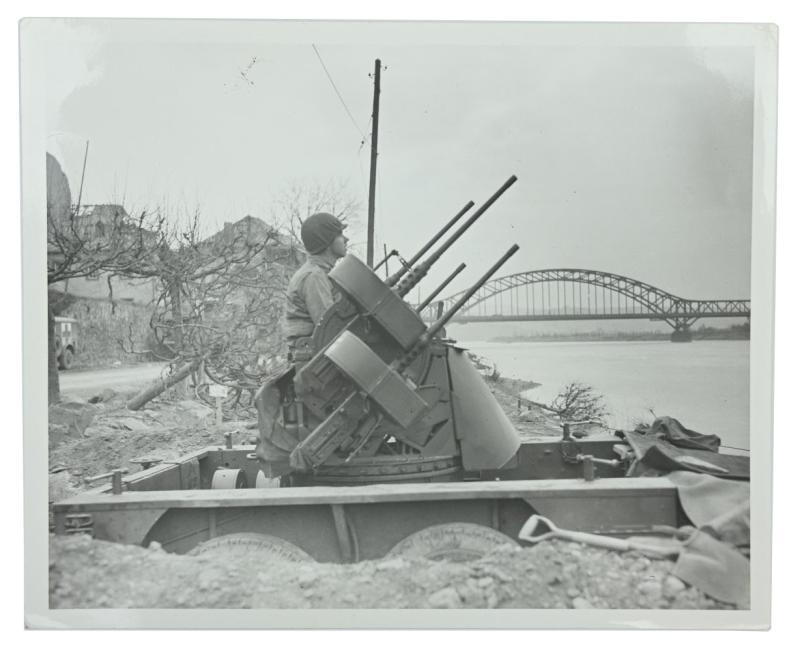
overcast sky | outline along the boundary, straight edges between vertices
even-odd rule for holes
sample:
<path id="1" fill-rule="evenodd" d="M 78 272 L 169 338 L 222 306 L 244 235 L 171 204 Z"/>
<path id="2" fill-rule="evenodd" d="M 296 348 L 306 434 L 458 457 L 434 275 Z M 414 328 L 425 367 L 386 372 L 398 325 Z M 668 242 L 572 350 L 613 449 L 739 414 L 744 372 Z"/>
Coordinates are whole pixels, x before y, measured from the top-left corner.
<path id="1" fill-rule="evenodd" d="M 446 256 L 425 285 L 430 290 L 463 259 L 469 266 L 449 292 L 464 287 L 515 242 L 522 248 L 500 274 L 536 269 L 572 267 L 610 271 L 639 279 L 686 298 L 749 298 L 753 83 L 752 50 L 732 47 L 594 46 L 580 43 L 470 44 L 432 36 L 420 45 L 372 38 L 366 23 L 356 39 L 276 39 L 252 37 L 208 40 L 192 37 L 195 23 L 181 23 L 181 39 L 154 38 L 145 23 L 130 23 L 124 37 L 100 24 L 54 23 L 48 54 L 48 149 L 62 162 L 76 199 L 85 141 L 90 140 L 83 203 L 121 202 L 137 210 L 162 204 L 199 209 L 209 230 L 249 214 L 268 219 L 276 197 L 291 183 L 342 181 L 363 204 L 362 219 L 366 221 L 369 140 L 361 147 L 362 134 L 369 136 L 374 58 L 383 60 L 377 210 L 377 241 L 409 256 L 470 198 L 480 205 L 510 174 L 520 179 Z M 314 42 L 355 123 L 334 91 L 312 46 Z M 364 248 L 364 230 L 355 232 L 353 243 Z"/>

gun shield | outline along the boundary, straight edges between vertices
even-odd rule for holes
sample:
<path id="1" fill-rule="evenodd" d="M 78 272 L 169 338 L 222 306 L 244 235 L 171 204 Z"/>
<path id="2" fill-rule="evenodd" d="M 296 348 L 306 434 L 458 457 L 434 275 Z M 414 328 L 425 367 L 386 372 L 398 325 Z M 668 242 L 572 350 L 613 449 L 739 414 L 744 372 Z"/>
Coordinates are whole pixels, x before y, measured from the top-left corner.
<path id="1" fill-rule="evenodd" d="M 497 469 L 502 467 L 514 457 L 521 443 L 519 435 L 465 352 L 452 347 L 448 353 L 449 372 L 452 380 L 454 421 L 460 443 L 464 468 L 468 470 Z"/>
<path id="2" fill-rule="evenodd" d="M 345 331 L 325 351 L 325 355 L 363 391 L 370 397 L 388 417 L 403 428 L 408 428 L 421 418 L 428 410 L 427 402 L 417 394 L 415 389 L 407 384 L 404 378 L 390 367 L 368 346 L 352 333 Z"/>
<path id="3" fill-rule="evenodd" d="M 406 350 L 412 347 L 425 331 L 426 327 L 419 315 L 396 293 L 390 288 L 368 267 L 353 255 L 346 255 L 329 273 L 330 278 L 358 307 L 362 312 L 370 316 Z"/>

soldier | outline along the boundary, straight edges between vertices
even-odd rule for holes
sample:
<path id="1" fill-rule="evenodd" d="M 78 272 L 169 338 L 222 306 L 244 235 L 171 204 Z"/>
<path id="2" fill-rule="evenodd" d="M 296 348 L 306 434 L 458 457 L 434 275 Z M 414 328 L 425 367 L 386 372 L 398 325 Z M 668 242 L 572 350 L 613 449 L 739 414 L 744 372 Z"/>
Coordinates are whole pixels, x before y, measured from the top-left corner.
<path id="1" fill-rule="evenodd" d="M 285 330 L 291 361 L 296 359 L 296 347 L 299 339 L 310 337 L 325 312 L 339 296 L 327 275 L 338 259 L 345 256 L 348 238 L 342 233 L 346 225 L 330 213 L 321 212 L 311 215 L 301 225 L 301 238 L 308 255 L 307 260 L 292 277 L 287 290 L 286 321 Z"/>
<path id="2" fill-rule="evenodd" d="M 345 224 L 331 214 L 322 212 L 311 215 L 301 225 L 301 238 L 308 255 L 306 262 L 298 269 L 289 282 L 286 294 L 286 319 L 284 332 L 287 340 L 290 363 L 294 364 L 311 359 L 309 342 L 315 328 L 325 312 L 340 296 L 327 275 L 338 259 L 345 256 L 348 238 L 343 235 Z M 262 470 L 272 482 L 272 486 L 277 486 L 278 478 L 295 470 L 290 465 L 290 455 L 301 439 L 296 428 L 285 428 L 282 421 L 281 400 L 273 381 L 268 381 L 259 391 L 256 397 L 256 406 L 259 412 L 260 439 L 256 452 L 261 462 Z M 288 385 L 289 390 L 293 392 L 293 385 Z"/>

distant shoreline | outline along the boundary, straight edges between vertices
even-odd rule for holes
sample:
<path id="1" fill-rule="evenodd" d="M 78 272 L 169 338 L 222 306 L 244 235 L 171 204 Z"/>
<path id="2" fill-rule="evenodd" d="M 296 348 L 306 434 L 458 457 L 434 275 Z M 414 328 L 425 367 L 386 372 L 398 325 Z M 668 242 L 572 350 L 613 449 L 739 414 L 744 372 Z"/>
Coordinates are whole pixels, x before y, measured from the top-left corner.
<path id="1" fill-rule="evenodd" d="M 671 332 L 588 332 L 566 334 L 552 333 L 548 334 L 503 336 L 489 338 L 490 342 L 512 343 L 517 342 L 551 342 L 574 341 L 592 342 L 605 341 L 669 341 L 671 337 Z M 749 340 L 749 325 L 735 325 L 728 328 L 701 327 L 692 331 L 692 341 L 709 340 Z"/>

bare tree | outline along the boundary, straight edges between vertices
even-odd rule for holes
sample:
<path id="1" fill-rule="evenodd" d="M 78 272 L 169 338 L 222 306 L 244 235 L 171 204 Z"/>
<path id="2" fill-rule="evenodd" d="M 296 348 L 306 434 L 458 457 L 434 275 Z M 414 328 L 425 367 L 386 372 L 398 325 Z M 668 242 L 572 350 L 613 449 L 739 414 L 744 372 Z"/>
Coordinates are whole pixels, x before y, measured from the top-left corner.
<path id="1" fill-rule="evenodd" d="M 136 276 L 158 276 L 162 288 L 151 323 L 157 339 L 169 353 L 175 373 L 187 365 L 201 369 L 208 381 L 230 387 L 232 403 L 250 405 L 252 397 L 242 398 L 243 393 L 254 393 L 286 351 L 282 327 L 286 286 L 291 275 L 303 259 L 302 244 L 299 233 L 302 221 L 314 212 L 327 211 L 351 225 L 358 223 L 359 203 L 349 195 L 344 184 L 329 181 L 326 185 L 294 183 L 284 190 L 272 208 L 272 226 L 249 216 L 207 239 L 200 238 L 197 213 L 185 229 L 172 231 L 159 246 L 162 251 L 154 262 L 140 267 Z M 129 408 L 137 408 L 173 381 L 155 386 L 128 403 Z M 197 394 L 203 395 L 202 383 Z"/>
<path id="2" fill-rule="evenodd" d="M 55 316 L 69 304 L 68 296 L 50 287 L 74 278 L 87 277 L 109 272 L 123 273 L 135 266 L 150 252 L 148 246 L 157 234 L 162 222 L 143 211 L 138 217 L 131 217 L 122 208 L 106 210 L 100 215 L 81 215 L 79 205 L 73 208 L 68 181 L 57 160 L 49 152 L 46 156 L 47 200 L 48 355 L 48 401 L 55 404 L 60 398 L 60 394 L 54 333 Z"/>
<path id="3" fill-rule="evenodd" d="M 109 287 L 109 296 L 113 301 L 112 278 L 155 280 L 158 287 L 150 323 L 156 342 L 156 349 L 137 347 L 132 329 L 126 339 L 117 339 L 125 351 L 132 353 L 147 353 L 170 363 L 170 373 L 127 403 L 134 410 L 189 375 L 202 372 L 209 381 L 230 386 L 237 397 L 244 391 L 254 391 L 272 368 L 269 360 L 285 354 L 281 325 L 285 286 L 292 271 L 302 259 L 298 227 L 305 217 L 322 209 L 353 223 L 359 205 L 336 184 L 305 186 L 294 183 L 277 202 L 273 215 L 279 226 L 248 216 L 208 238 L 202 234 L 198 209 L 182 219 L 163 206 L 134 219 L 121 212 L 101 219 L 81 218 L 70 207 L 69 188 L 59 167 L 53 193 L 60 195 L 60 209 L 48 209 L 49 281 L 56 282 L 72 277 L 105 274 Z"/>
<path id="4" fill-rule="evenodd" d="M 357 230 L 360 223 L 359 215 L 362 207 L 360 202 L 348 192 L 346 183 L 341 181 L 331 181 L 325 184 L 294 182 L 288 185 L 278 196 L 273 206 L 273 219 L 277 227 L 286 231 L 295 241 L 298 246 L 302 247 L 300 236 L 300 226 L 307 217 L 318 212 L 328 212 Z"/>
<path id="5" fill-rule="evenodd" d="M 280 355 L 282 347 L 281 319 L 283 311 L 282 295 L 290 269 L 299 262 L 298 250 L 292 239 L 258 219 L 248 216 L 208 238 L 201 236 L 199 212 L 195 212 L 187 224 L 163 228 L 151 253 L 121 273 L 128 277 L 157 279 L 160 289 L 151 319 L 151 327 L 162 353 L 155 356 L 170 362 L 172 373 L 129 401 L 128 407 L 135 410 L 179 380 L 201 370 L 210 381 L 232 387 L 236 393 L 257 388 L 270 368 L 264 357 Z M 130 339 L 121 343 L 128 352 L 139 352 Z"/>
<path id="6" fill-rule="evenodd" d="M 607 416 L 607 410 L 603 402 L 603 397 L 590 386 L 577 382 L 570 382 L 563 387 L 547 408 L 558 414 L 562 420 L 575 422 L 590 421 L 603 421 Z"/>

